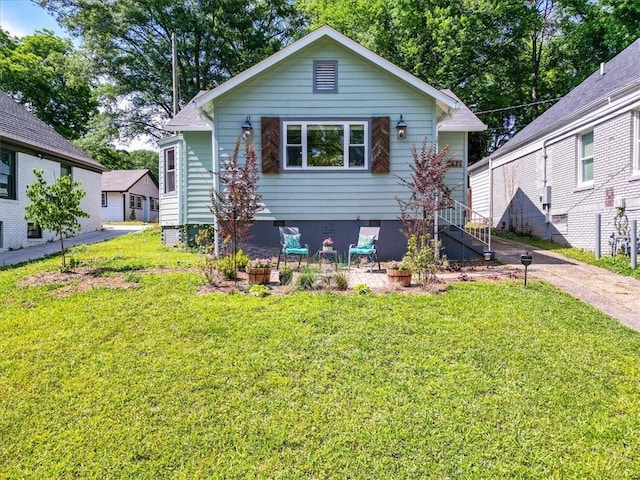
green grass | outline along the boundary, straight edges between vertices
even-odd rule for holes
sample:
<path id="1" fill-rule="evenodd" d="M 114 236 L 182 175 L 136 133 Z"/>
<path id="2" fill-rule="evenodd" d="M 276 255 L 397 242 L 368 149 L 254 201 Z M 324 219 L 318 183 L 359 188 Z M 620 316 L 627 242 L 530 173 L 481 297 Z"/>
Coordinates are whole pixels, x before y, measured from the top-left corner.
<path id="1" fill-rule="evenodd" d="M 137 289 L 99 288 L 62 297 L 53 286 L 17 287 L 17 279 L 57 267 L 58 258 L 0 271 L 0 478 L 438 478 L 635 478 L 640 476 L 640 335 L 544 283 L 532 282 L 525 291 L 519 283 L 464 283 L 441 294 L 350 295 L 305 293 L 259 298 L 238 294 L 195 295 L 202 275 L 186 271 L 158 274 L 137 273 Z M 130 235 L 73 253 L 86 263 L 105 264 L 126 273 L 142 267 L 186 267 L 197 263 L 197 256 L 160 246 L 156 231 Z"/>
<path id="2" fill-rule="evenodd" d="M 624 275 L 636 278 L 640 280 L 640 269 L 632 269 L 630 266 L 630 261 L 629 257 L 621 254 L 614 257 L 606 255 L 597 260 L 593 252 L 574 247 L 565 247 L 553 242 L 552 242 L 528 235 L 522 235 L 499 231 L 494 233 L 500 237 L 514 240 L 543 249 L 550 250 L 572 259 L 603 268 Z"/>

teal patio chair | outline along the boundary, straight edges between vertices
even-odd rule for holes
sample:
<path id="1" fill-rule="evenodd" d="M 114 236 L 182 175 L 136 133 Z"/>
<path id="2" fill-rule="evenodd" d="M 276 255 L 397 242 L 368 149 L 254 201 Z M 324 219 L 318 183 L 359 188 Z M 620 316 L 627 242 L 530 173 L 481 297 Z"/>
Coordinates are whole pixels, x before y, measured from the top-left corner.
<path id="1" fill-rule="evenodd" d="M 371 273 L 373 270 L 373 266 L 377 261 L 379 271 L 381 268 L 380 263 L 378 258 L 377 243 L 379 235 L 380 227 L 360 227 L 358 242 L 357 244 L 350 244 L 348 252 L 348 271 L 353 260 L 357 260 L 360 256 L 365 256 L 369 258 L 371 262 Z"/>
<path id="2" fill-rule="evenodd" d="M 303 256 L 306 256 L 307 267 L 309 263 L 309 248 L 307 244 L 302 245 L 300 242 L 300 235 L 298 227 L 279 227 L 280 241 L 281 246 L 278 257 L 277 268 L 279 268 L 281 257 L 284 256 L 284 264 L 287 265 L 287 259 L 289 255 L 297 255 L 299 258 L 298 267 L 299 267 Z"/>

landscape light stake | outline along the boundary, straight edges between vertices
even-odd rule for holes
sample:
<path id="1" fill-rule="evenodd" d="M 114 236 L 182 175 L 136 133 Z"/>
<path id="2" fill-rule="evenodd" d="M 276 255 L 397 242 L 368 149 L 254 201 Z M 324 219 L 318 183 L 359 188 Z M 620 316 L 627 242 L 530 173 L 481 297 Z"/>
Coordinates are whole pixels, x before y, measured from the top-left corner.
<path id="1" fill-rule="evenodd" d="M 527 286 L 527 270 L 528 266 L 532 263 L 532 255 L 529 254 L 529 252 L 524 253 L 526 254 L 521 255 L 521 262 L 524 266 L 525 268 L 524 283 L 524 288 L 528 287 Z"/>

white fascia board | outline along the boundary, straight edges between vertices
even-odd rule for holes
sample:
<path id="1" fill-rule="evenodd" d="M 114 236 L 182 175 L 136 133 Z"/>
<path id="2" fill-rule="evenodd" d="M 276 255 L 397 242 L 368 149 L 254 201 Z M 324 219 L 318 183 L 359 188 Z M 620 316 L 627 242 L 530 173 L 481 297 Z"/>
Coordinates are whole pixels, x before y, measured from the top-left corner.
<path id="1" fill-rule="evenodd" d="M 330 38 L 391 74 L 416 88 L 420 91 L 434 98 L 445 109 L 458 109 L 457 101 L 364 47 L 328 26 L 323 26 L 248 69 L 194 100 L 196 107 L 200 108 L 245 82 L 289 57 L 320 39 L 324 37 Z"/>
<path id="2" fill-rule="evenodd" d="M 474 124 L 472 125 L 463 125 L 447 126 L 445 125 L 438 129 L 438 131 L 443 132 L 480 132 L 485 131 L 489 126 L 484 124 L 480 125 Z"/>
<path id="3" fill-rule="evenodd" d="M 157 140 L 157 144 L 161 147 L 164 147 L 165 145 L 181 141 L 183 140 L 183 136 L 179 134 L 175 135 L 173 135 L 168 137 Z"/>
<path id="4" fill-rule="evenodd" d="M 166 131 L 176 132 L 187 131 L 211 131 L 211 128 L 207 126 L 180 125 L 179 125 L 172 125 L 168 126 L 164 126 L 163 129 Z"/>

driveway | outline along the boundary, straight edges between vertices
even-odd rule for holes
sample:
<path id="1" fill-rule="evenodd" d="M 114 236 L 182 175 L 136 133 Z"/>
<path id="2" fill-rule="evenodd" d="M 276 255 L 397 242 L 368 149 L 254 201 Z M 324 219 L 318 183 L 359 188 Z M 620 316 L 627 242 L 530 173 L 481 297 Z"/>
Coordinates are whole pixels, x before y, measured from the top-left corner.
<path id="1" fill-rule="evenodd" d="M 533 256 L 533 262 L 528 268 L 528 275 L 545 280 L 584 302 L 593 306 L 631 328 L 640 331 L 640 281 L 633 278 L 617 274 L 607 270 L 567 258 L 553 252 L 540 249 L 514 241 L 492 237 L 492 247 L 497 259 L 506 264 L 510 264 L 524 269 L 520 261 L 520 256 L 528 251 Z"/>
<path id="2" fill-rule="evenodd" d="M 151 227 L 143 224 L 139 225 L 132 225 L 124 224 L 120 225 L 115 224 L 104 226 L 103 230 L 80 234 L 64 240 L 65 249 L 75 245 L 96 243 L 112 239 L 132 232 L 144 230 Z M 37 259 L 60 252 L 60 243 L 58 238 L 54 242 L 46 243 L 11 251 L 0 252 L 0 267 L 13 265 Z"/>

